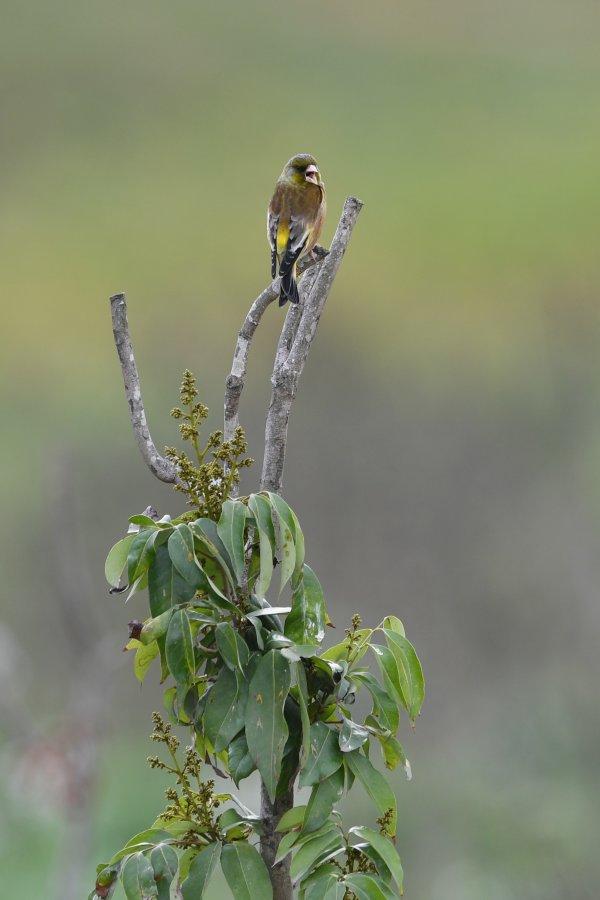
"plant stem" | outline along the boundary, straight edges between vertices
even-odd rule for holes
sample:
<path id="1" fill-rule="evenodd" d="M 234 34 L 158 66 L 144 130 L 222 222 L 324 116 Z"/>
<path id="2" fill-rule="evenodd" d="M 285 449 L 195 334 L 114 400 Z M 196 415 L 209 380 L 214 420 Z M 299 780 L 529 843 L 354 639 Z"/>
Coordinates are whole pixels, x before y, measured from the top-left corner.
<path id="1" fill-rule="evenodd" d="M 276 798 L 272 804 L 264 784 L 261 784 L 261 813 L 263 832 L 260 839 L 260 852 L 270 874 L 273 890 L 273 900 L 292 900 L 293 892 L 290 874 L 290 856 L 275 865 L 274 863 L 281 837 L 277 831 L 276 827 L 282 815 L 294 806 L 294 797 L 293 786 L 280 798 Z"/>

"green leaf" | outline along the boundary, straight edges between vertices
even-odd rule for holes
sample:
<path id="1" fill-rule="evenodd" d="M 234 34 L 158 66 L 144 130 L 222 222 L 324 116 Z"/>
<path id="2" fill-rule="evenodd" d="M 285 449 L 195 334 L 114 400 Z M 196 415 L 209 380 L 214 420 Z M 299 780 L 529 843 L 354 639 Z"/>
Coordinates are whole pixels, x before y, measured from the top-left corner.
<path id="1" fill-rule="evenodd" d="M 424 679 L 421 664 L 414 648 L 410 642 L 402 635 L 393 630 L 383 629 L 390 650 L 394 655 L 398 670 L 401 696 L 410 718 L 414 722 L 420 711 L 424 698 Z"/>
<path id="2" fill-rule="evenodd" d="M 253 618 L 264 618 L 262 619 L 272 618 L 277 615 L 291 612 L 291 606 L 272 606 L 265 601 L 264 600 L 265 606 L 261 609 L 254 610 L 246 614 L 246 617 L 251 620 Z M 285 637 L 285 646 L 292 646 L 294 642 L 290 639 Z M 284 637 L 282 634 L 280 637 Z"/>
<path id="3" fill-rule="evenodd" d="M 320 644 L 324 638 L 326 615 L 326 608 L 322 588 L 315 574 L 307 564 L 303 566 L 303 576 L 298 582 L 293 592 L 292 605 L 291 611 L 287 617 L 284 630 L 285 635 L 298 644 L 303 645 L 309 644 L 314 645 Z"/>
<path id="4" fill-rule="evenodd" d="M 127 535 L 116 543 L 110 550 L 105 563 L 105 576 L 108 583 L 114 587 L 119 587 L 121 576 L 127 562 L 129 552 L 132 543 L 136 535 L 132 533 Z"/>
<path id="5" fill-rule="evenodd" d="M 232 562 L 226 548 L 218 534 L 217 525 L 213 520 L 206 518 L 200 518 L 191 524 L 191 527 L 195 537 L 199 544 L 202 555 L 206 554 L 217 562 L 231 585 L 235 587 L 235 582 Z"/>
<path id="6" fill-rule="evenodd" d="M 109 865 L 113 865 L 132 853 L 150 850 L 159 844 L 170 838 L 170 834 L 163 829 L 151 828 L 132 837 L 123 848 L 114 855 L 111 859 Z"/>
<path id="7" fill-rule="evenodd" d="M 202 571 L 199 564 L 194 547 L 194 536 L 191 527 L 184 522 L 176 527 L 169 539 L 168 546 L 170 556 L 174 566 L 182 577 L 197 590 L 202 586 Z"/>
<path id="8" fill-rule="evenodd" d="M 162 843 L 153 849 L 150 855 L 150 860 L 154 874 L 155 882 L 157 883 L 159 900 L 169 900 L 170 896 L 170 886 L 174 879 L 177 873 L 179 863 L 179 859 L 175 850 L 168 844 Z"/>
<path id="9" fill-rule="evenodd" d="M 136 514 L 129 517 L 129 523 L 140 526 L 147 527 L 157 527 L 159 523 L 156 520 L 149 516 L 144 514 Z"/>
<path id="10" fill-rule="evenodd" d="M 127 559 L 128 579 L 128 584 L 133 585 L 147 570 L 154 555 L 154 543 L 159 533 L 159 529 L 143 529 L 136 533 L 130 546 Z"/>
<path id="11" fill-rule="evenodd" d="M 392 890 L 378 877 L 373 875 L 362 873 L 351 873 L 345 877 L 344 882 L 353 892 L 359 900 L 395 900 L 396 896 Z"/>
<path id="12" fill-rule="evenodd" d="M 217 753 L 227 748 L 233 739 L 243 728 L 248 697 L 248 684 L 239 673 L 223 667 L 208 694 L 203 719 L 204 728 L 207 736 Z"/>
<path id="13" fill-rule="evenodd" d="M 349 833 L 357 836 L 359 840 L 364 841 L 374 848 L 379 855 L 383 860 L 390 871 L 401 892 L 403 888 L 403 872 L 400 858 L 394 846 L 388 838 L 373 829 L 363 826 L 357 826 L 350 829 Z"/>
<path id="14" fill-rule="evenodd" d="M 302 829 L 303 833 L 315 831 L 321 827 L 328 818 L 334 805 L 342 796 L 344 785 L 344 769 L 341 767 L 327 779 L 314 786 L 306 809 Z"/>
<path id="15" fill-rule="evenodd" d="M 201 900 L 215 868 L 221 856 L 222 843 L 218 841 L 208 845 L 192 860 L 187 878 L 182 882 L 181 891 L 184 900 Z"/>
<path id="16" fill-rule="evenodd" d="M 410 766 L 406 757 L 402 746 L 394 736 L 387 736 L 377 735 L 381 745 L 386 767 L 391 770 L 395 769 L 399 762 L 404 766 L 407 777 L 410 781 Z"/>
<path id="17" fill-rule="evenodd" d="M 235 737 L 228 747 L 228 768 L 234 782 L 238 787 L 240 781 L 250 775 L 256 768 L 255 764 L 249 752 L 245 734 L 243 731 Z"/>
<path id="18" fill-rule="evenodd" d="M 182 900 L 181 885 L 188 876 L 191 864 L 194 859 L 198 854 L 198 847 L 191 847 L 182 851 L 181 856 L 180 855 L 178 882 L 179 880 L 179 893 L 176 895 L 178 900 Z"/>
<path id="19" fill-rule="evenodd" d="M 294 579 L 297 579 L 301 575 L 304 563 L 305 553 L 305 544 L 304 537 L 297 516 L 281 496 L 272 492 L 267 492 L 271 506 L 275 508 L 281 520 L 285 522 L 293 537 L 295 552 Z"/>
<path id="20" fill-rule="evenodd" d="M 306 805 L 298 805 L 300 806 L 295 806 L 283 814 L 277 825 L 276 830 L 280 832 L 284 832 L 295 827 L 302 824 L 306 810 Z"/>
<path id="21" fill-rule="evenodd" d="M 154 878 L 154 873 L 150 861 L 141 853 L 135 853 L 125 859 L 121 870 L 120 877 L 127 900 L 145 900 L 159 895 Z"/>
<path id="22" fill-rule="evenodd" d="M 221 515 L 217 527 L 217 531 L 229 555 L 238 584 L 241 582 L 245 566 L 244 536 L 247 513 L 247 507 L 241 501 L 228 499 L 223 504 Z"/>
<path id="23" fill-rule="evenodd" d="M 226 665 L 233 670 L 237 669 L 243 675 L 248 664 L 250 654 L 248 646 L 244 640 L 229 622 L 220 622 L 215 629 L 215 636 L 218 649 Z"/>
<path id="24" fill-rule="evenodd" d="M 204 591 L 219 607 L 238 612 L 237 608 L 222 592 L 203 570 L 196 556 L 192 529 L 186 523 L 178 525 L 170 537 L 168 543 L 169 554 L 175 567 L 186 581 L 193 585 L 195 589 Z"/>
<path id="25" fill-rule="evenodd" d="M 358 672 L 356 671 L 351 674 L 351 680 L 365 686 L 371 695 L 373 702 L 373 713 L 378 719 L 382 727 L 388 730 L 394 735 L 397 731 L 399 723 L 399 713 L 397 704 L 394 700 L 384 689 L 370 672 Z"/>
<path id="26" fill-rule="evenodd" d="M 195 672 L 195 663 L 192 633 L 189 620 L 184 610 L 178 608 L 172 615 L 166 637 L 165 649 L 167 662 L 171 673 L 178 684 L 188 684 Z"/>
<path id="27" fill-rule="evenodd" d="M 162 829 L 154 828 L 149 828 L 135 835 L 128 841 L 125 849 L 143 843 L 145 843 L 153 847 L 169 839 L 169 834 Z M 113 862 L 114 858 L 110 861 Z"/>
<path id="28" fill-rule="evenodd" d="M 276 545 L 275 534 L 270 512 L 269 504 L 265 498 L 259 494 L 251 494 L 248 501 L 248 506 L 254 516 L 259 539 L 260 561 L 260 573 L 254 587 L 255 593 L 264 598 L 271 582 L 273 570 L 273 559 L 276 553 Z"/>
<path id="29" fill-rule="evenodd" d="M 339 830 L 333 822 L 327 821 L 324 826 L 316 831 L 305 834 L 301 834 L 296 830 L 288 831 L 281 840 L 276 857 L 275 862 L 279 862 L 283 858 L 288 855 L 292 848 L 296 851 L 307 842 L 328 833 L 339 833 Z"/>
<path id="30" fill-rule="evenodd" d="M 164 544 L 156 548 L 155 556 L 150 565 L 148 572 L 148 589 L 150 610 L 153 616 L 157 616 L 174 606 L 189 600 L 195 595 L 195 587 L 185 580 L 173 565 L 167 545 Z"/>
<path id="31" fill-rule="evenodd" d="M 335 866 L 331 864 L 320 865 L 302 884 L 302 900 L 343 900 L 346 893 L 346 887 L 340 880 L 340 870 Z"/>
<path id="32" fill-rule="evenodd" d="M 169 609 L 155 617 L 149 619 L 145 621 L 141 630 L 139 639 L 142 644 L 149 644 L 166 634 L 172 613 L 172 609 Z"/>
<path id="33" fill-rule="evenodd" d="M 284 750 L 281 770 L 276 792 L 276 797 L 285 796 L 298 771 L 299 759 L 302 737 L 299 710 L 296 704 L 290 701 L 286 702 L 285 713 L 289 733 Z"/>
<path id="34" fill-rule="evenodd" d="M 154 641 L 146 645 L 140 643 L 136 650 L 134 660 L 134 673 L 139 682 L 142 683 L 152 662 L 159 652 L 158 642 Z"/>
<path id="35" fill-rule="evenodd" d="M 296 561 L 294 573 L 294 580 L 298 579 L 302 573 L 305 559 L 305 543 L 304 536 L 297 517 L 295 513 L 290 508 L 294 527 L 291 529 L 293 534 L 296 554 Z"/>
<path id="36" fill-rule="evenodd" d="M 217 827 L 226 833 L 228 843 L 237 840 L 247 840 L 250 828 L 257 833 L 262 833 L 261 818 L 253 815 L 249 816 L 231 807 L 217 817 Z"/>
<path id="37" fill-rule="evenodd" d="M 274 529 L 276 545 L 276 555 L 280 568 L 281 577 L 279 594 L 283 589 L 294 573 L 296 568 L 296 550 L 293 537 L 293 533 L 291 529 L 279 512 L 276 505 L 271 499 L 278 496 L 273 494 L 268 494 L 271 506 L 271 516 Z"/>
<path id="38" fill-rule="evenodd" d="M 392 887 L 393 885 L 394 879 L 390 870 L 380 855 L 376 852 L 372 846 L 364 842 L 361 842 L 355 846 L 374 864 L 377 874 L 387 886 Z"/>
<path id="39" fill-rule="evenodd" d="M 295 830 L 291 830 L 282 836 L 279 844 L 274 862 L 274 866 L 276 864 L 286 857 L 290 852 L 298 836 L 297 832 Z"/>
<path id="40" fill-rule="evenodd" d="M 246 822 L 246 818 L 240 811 L 233 807 L 231 807 L 219 815 L 217 819 L 218 827 L 221 830 L 228 832 L 233 828 L 241 824 Z"/>
<path id="41" fill-rule="evenodd" d="M 345 753 L 350 752 L 360 747 L 369 738 L 369 733 L 367 729 L 348 718 L 342 716 L 343 720 L 342 727 L 339 733 L 339 748 Z"/>
<path id="42" fill-rule="evenodd" d="M 195 830 L 197 826 L 193 821 L 186 819 L 182 819 L 178 818 L 174 819 L 166 819 L 160 815 L 153 823 L 154 827 L 160 827 L 165 829 L 169 834 L 171 838 L 179 838 L 187 832 L 191 830 Z"/>
<path id="43" fill-rule="evenodd" d="M 168 541 L 168 551 L 173 564 L 182 577 L 197 590 L 203 585 L 202 571 L 195 554 L 193 533 L 189 525 L 182 523 L 175 528 Z"/>
<path id="44" fill-rule="evenodd" d="M 248 616 L 256 628 L 256 614 L 261 613 L 260 617 L 266 629 L 283 633 L 283 625 L 278 615 L 272 611 L 278 607 L 272 607 L 267 600 L 253 593 L 249 598 L 249 605 L 251 609 Z"/>
<path id="45" fill-rule="evenodd" d="M 370 644 L 371 649 L 375 655 L 387 693 L 392 697 L 395 702 L 397 707 L 401 707 L 405 705 L 400 683 L 400 679 L 396 659 L 391 650 L 387 647 L 375 644 Z"/>
<path id="46" fill-rule="evenodd" d="M 353 664 L 357 662 L 364 656 L 368 649 L 369 645 L 369 640 L 372 634 L 372 629 L 358 629 L 355 634 L 355 639 L 352 643 L 348 638 L 330 648 L 320 655 L 322 659 L 334 662 L 338 662 L 341 660 L 347 660 Z"/>
<path id="47" fill-rule="evenodd" d="M 404 626 L 402 622 L 399 618 L 394 615 L 389 615 L 384 618 L 382 625 L 384 630 L 390 630 L 396 632 L 405 638 L 405 631 Z"/>
<path id="48" fill-rule="evenodd" d="M 243 840 L 224 845 L 221 855 L 221 866 L 227 882 L 235 900 L 272 900 L 273 895 L 271 883 L 266 866 L 255 848 Z"/>
<path id="49" fill-rule="evenodd" d="M 338 829 L 333 828 L 320 835 L 309 840 L 300 847 L 294 855 L 290 868 L 290 873 L 293 881 L 297 882 L 307 875 L 324 856 L 345 848 L 345 843 L 342 835 Z"/>
<path id="50" fill-rule="evenodd" d="M 255 822 L 260 822 L 261 820 L 260 816 L 255 813 L 241 801 L 239 797 L 232 793 L 231 794 L 225 795 L 221 795 L 221 799 L 225 799 L 225 796 L 229 799 L 231 799 L 236 806 L 248 820 L 252 820 Z"/>
<path id="51" fill-rule="evenodd" d="M 288 735 L 288 728 L 283 712 L 284 705 L 291 684 L 290 663 L 278 651 L 270 650 L 260 659 L 251 681 L 245 718 L 247 743 L 251 755 L 260 772 L 271 801 L 273 803 L 280 774 L 284 748 Z"/>
<path id="52" fill-rule="evenodd" d="M 320 782 L 332 775 L 342 764 L 343 759 L 338 742 L 338 732 L 330 728 L 322 722 L 315 722 L 310 729 L 310 744 L 308 758 L 306 763 L 300 774 L 299 786 L 304 787 Z"/>
<path id="53" fill-rule="evenodd" d="M 345 755 L 345 760 L 351 771 L 359 780 L 375 804 L 380 814 L 384 815 L 388 810 L 392 811 L 389 834 L 393 837 L 396 832 L 397 807 L 396 798 L 390 786 L 384 777 L 361 752 L 357 750 Z"/>
<path id="54" fill-rule="evenodd" d="M 300 767 L 304 768 L 308 759 L 310 751 L 310 728 L 311 726 L 308 709 L 308 701 L 309 703 L 306 675 L 304 665 L 299 661 L 295 665 L 298 699 L 300 710 L 302 729 L 302 742 L 299 760 Z"/>

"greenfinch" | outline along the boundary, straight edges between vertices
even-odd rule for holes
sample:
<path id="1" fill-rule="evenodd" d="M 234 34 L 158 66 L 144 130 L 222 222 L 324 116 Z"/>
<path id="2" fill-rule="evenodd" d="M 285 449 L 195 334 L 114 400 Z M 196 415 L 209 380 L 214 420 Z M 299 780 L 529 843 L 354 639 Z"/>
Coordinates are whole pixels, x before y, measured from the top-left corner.
<path id="1" fill-rule="evenodd" d="M 277 181 L 267 214 L 267 231 L 271 252 L 271 276 L 281 275 L 279 305 L 283 307 L 288 299 L 292 303 L 299 303 L 299 295 L 296 277 L 296 266 L 300 257 L 311 252 L 317 241 L 321 232 L 326 212 L 325 188 L 316 160 L 309 154 L 303 153 L 292 157 L 287 163 Z"/>

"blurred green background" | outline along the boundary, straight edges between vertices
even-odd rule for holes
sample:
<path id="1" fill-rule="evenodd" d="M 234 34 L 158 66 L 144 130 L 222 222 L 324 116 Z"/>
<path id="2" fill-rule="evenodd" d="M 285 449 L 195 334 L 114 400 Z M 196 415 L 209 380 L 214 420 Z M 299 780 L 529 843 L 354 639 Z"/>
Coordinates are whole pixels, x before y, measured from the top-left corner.
<path id="1" fill-rule="evenodd" d="M 286 493 L 305 526 L 309 559 L 322 579 L 339 636 L 355 609 L 372 625 L 387 611 L 400 615 L 424 662 L 429 694 L 416 733 L 402 735 L 415 775 L 410 785 L 396 777 L 407 897 L 417 900 L 575 900 L 598 897 L 599 679 L 600 341 L 598 226 L 600 222 L 600 8 L 594 0 L 457 0 L 453 3 L 343 0 L 289 4 L 260 1 L 1 2 L 0 59 L 2 373 L 0 676 L 0 859 L 3 897 L 78 900 L 92 888 L 94 867 L 160 810 L 163 784 L 144 767 L 151 712 L 162 696 L 154 674 L 139 690 L 122 649 L 128 620 L 144 613 L 143 597 L 126 606 L 103 585 L 103 556 L 130 516 L 152 502 L 161 512 L 181 510 L 181 501 L 146 472 L 133 441 L 110 329 L 108 295 L 125 289 L 150 424 L 158 444 L 176 442 L 169 416 L 184 365 L 194 369 L 217 428 L 234 336 L 250 301 L 268 279 L 265 209 L 276 176 L 294 151 L 315 153 L 327 181 L 330 215 L 324 238 L 329 241 L 345 195 L 357 194 L 366 204 L 330 299 L 295 405 L 286 472 Z M 281 313 L 271 307 L 254 345 L 241 415 L 259 462 L 270 369 Z M 371 819 L 372 810 L 360 793 L 346 807 L 349 824 Z M 255 783 L 243 795 L 256 805 Z"/>

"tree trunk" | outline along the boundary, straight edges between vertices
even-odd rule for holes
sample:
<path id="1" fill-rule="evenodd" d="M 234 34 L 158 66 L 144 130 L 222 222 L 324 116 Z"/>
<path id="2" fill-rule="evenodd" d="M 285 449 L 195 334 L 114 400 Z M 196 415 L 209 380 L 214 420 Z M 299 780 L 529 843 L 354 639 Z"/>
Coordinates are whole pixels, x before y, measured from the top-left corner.
<path id="1" fill-rule="evenodd" d="M 275 829 L 281 816 L 294 806 L 294 794 L 292 786 L 282 798 L 276 798 L 275 803 L 271 803 L 265 785 L 261 783 L 261 814 L 263 833 L 260 840 L 261 855 L 269 871 L 273 888 L 273 900 L 292 900 L 293 892 L 290 874 L 290 857 L 273 866 L 281 836 Z"/>

